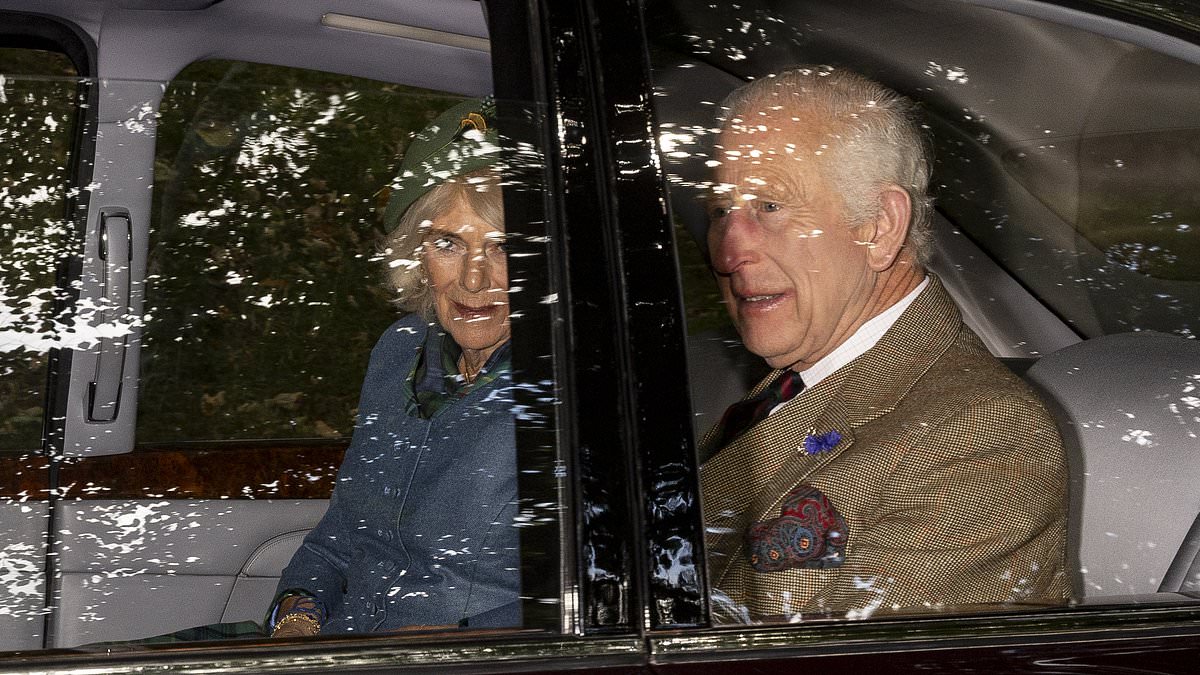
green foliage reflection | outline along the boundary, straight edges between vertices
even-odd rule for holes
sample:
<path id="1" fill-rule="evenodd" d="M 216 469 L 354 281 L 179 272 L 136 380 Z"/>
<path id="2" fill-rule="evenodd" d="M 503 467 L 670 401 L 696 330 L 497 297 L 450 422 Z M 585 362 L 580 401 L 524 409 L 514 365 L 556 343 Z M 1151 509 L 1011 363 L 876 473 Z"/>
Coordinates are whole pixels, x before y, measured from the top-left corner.
<path id="1" fill-rule="evenodd" d="M 73 67 L 65 55 L 41 50 L 0 48 L 0 145 L 7 149 L 0 164 L 0 451 L 33 451 L 41 448 L 44 389 L 49 348 L 55 332 L 56 266 L 66 247 L 70 228 L 65 218 L 65 204 L 78 86 Z"/>
<path id="2" fill-rule="evenodd" d="M 155 202 L 148 277 L 138 437 L 140 444 L 224 439 L 335 438 L 349 435 L 369 351 L 383 329 L 399 316 L 384 285 L 378 251 L 382 235 L 376 194 L 391 178 L 411 134 L 457 98 L 435 92 L 317 72 L 221 61 L 193 64 L 172 83 L 162 103 L 155 171 Z"/>

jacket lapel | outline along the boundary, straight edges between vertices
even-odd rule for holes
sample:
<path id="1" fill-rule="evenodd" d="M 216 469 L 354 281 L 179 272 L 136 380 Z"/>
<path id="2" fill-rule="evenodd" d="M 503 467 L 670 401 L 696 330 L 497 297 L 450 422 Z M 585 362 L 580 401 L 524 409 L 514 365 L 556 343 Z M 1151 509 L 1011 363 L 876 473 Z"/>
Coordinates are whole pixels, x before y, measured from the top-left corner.
<path id="1" fill-rule="evenodd" d="M 781 501 L 786 493 L 853 445 L 854 439 L 853 422 L 849 419 L 844 405 L 835 397 L 810 424 L 794 426 L 796 442 L 792 443 L 790 449 L 791 461 L 785 461 L 760 490 L 755 491 L 749 510 L 750 520 L 755 521 L 775 516 Z M 806 447 L 806 441 L 813 437 L 827 437 L 834 431 L 841 437 L 833 447 L 810 454 Z M 786 412 L 786 408 L 778 414 Z"/>
<path id="2" fill-rule="evenodd" d="M 777 493 L 775 487 L 790 481 L 799 482 L 853 443 L 853 435 L 842 406 L 833 401 L 845 376 L 834 375 L 802 393 L 775 413 L 752 427 L 701 467 L 703 507 L 707 528 L 707 541 L 711 580 L 721 579 L 728 564 L 740 554 L 746 529 L 752 522 L 762 519 L 763 502 L 780 499 L 790 486 Z M 834 448 L 811 456 L 805 449 L 805 439 L 812 435 L 823 434 L 836 429 L 842 437 Z"/>
<path id="3" fill-rule="evenodd" d="M 710 578 L 717 587 L 731 563 L 743 554 L 744 534 L 751 523 L 773 517 L 786 493 L 853 446 L 855 428 L 892 411 L 914 384 L 951 345 L 962 326 L 959 312 L 935 275 L 930 283 L 874 347 L 746 432 L 701 467 L 703 507 L 706 522 Z M 836 432 L 842 437 L 833 447 L 816 454 L 806 453 L 805 438 Z M 762 389 L 777 374 L 777 370 L 752 390 L 749 397 Z"/>

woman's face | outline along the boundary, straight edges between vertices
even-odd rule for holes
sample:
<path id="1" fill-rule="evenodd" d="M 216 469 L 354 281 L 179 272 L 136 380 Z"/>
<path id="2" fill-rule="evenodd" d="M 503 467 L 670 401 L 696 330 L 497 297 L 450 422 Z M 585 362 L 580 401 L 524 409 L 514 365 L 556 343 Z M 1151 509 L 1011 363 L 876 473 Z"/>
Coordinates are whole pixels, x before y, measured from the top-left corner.
<path id="1" fill-rule="evenodd" d="M 484 359 L 510 337 L 508 283 L 503 225 L 498 229 L 475 213 L 464 201 L 459 200 L 449 209 L 432 220 L 423 238 L 424 264 L 433 296 L 437 319 L 464 351 L 479 351 Z"/>

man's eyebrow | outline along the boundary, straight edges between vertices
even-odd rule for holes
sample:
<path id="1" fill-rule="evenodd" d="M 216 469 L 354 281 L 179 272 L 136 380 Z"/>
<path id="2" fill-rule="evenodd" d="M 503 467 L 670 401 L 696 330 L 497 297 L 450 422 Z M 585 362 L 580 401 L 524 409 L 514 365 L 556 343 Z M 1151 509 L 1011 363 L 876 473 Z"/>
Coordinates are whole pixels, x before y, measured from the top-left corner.
<path id="1" fill-rule="evenodd" d="M 750 195 L 750 199 L 762 199 L 788 203 L 804 204 L 810 201 L 805 183 L 798 181 L 792 181 L 788 180 L 776 181 L 756 176 L 749 184 L 741 186 L 729 183 L 724 183 L 711 185 L 703 194 L 697 196 L 698 200 L 705 203 L 736 200 L 739 195 Z"/>
<path id="2" fill-rule="evenodd" d="M 702 191 L 695 198 L 700 201 L 711 201 L 715 199 L 729 199 L 731 194 L 734 192 L 737 186 L 735 184 L 721 182 L 723 183 L 709 183 L 702 186 Z"/>

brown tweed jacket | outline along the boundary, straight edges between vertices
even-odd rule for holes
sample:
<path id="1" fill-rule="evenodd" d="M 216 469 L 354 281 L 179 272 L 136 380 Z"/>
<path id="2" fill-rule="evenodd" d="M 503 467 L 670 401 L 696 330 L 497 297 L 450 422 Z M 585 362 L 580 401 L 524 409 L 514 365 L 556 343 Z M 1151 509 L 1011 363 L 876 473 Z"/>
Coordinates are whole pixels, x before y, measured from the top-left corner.
<path id="1" fill-rule="evenodd" d="M 832 613 L 860 619 L 880 609 L 899 610 L 970 604 L 1059 603 L 1069 599 L 1071 583 L 1065 568 L 1067 473 L 1064 452 L 1054 423 L 1033 392 L 994 358 L 964 323 L 952 300 L 935 277 L 877 345 L 742 435 L 701 466 L 702 503 L 706 521 L 709 577 L 714 593 L 714 616 L 723 621 L 791 619 L 797 614 Z M 784 495 L 802 483 L 822 491 L 846 522 L 845 557 L 840 566 L 757 571 L 750 565 L 746 534 L 753 523 L 779 516 Z M 805 437 L 837 430 L 842 439 L 829 451 L 811 455 L 804 451 Z M 748 394 L 753 396 L 770 382 L 774 373 Z"/>

